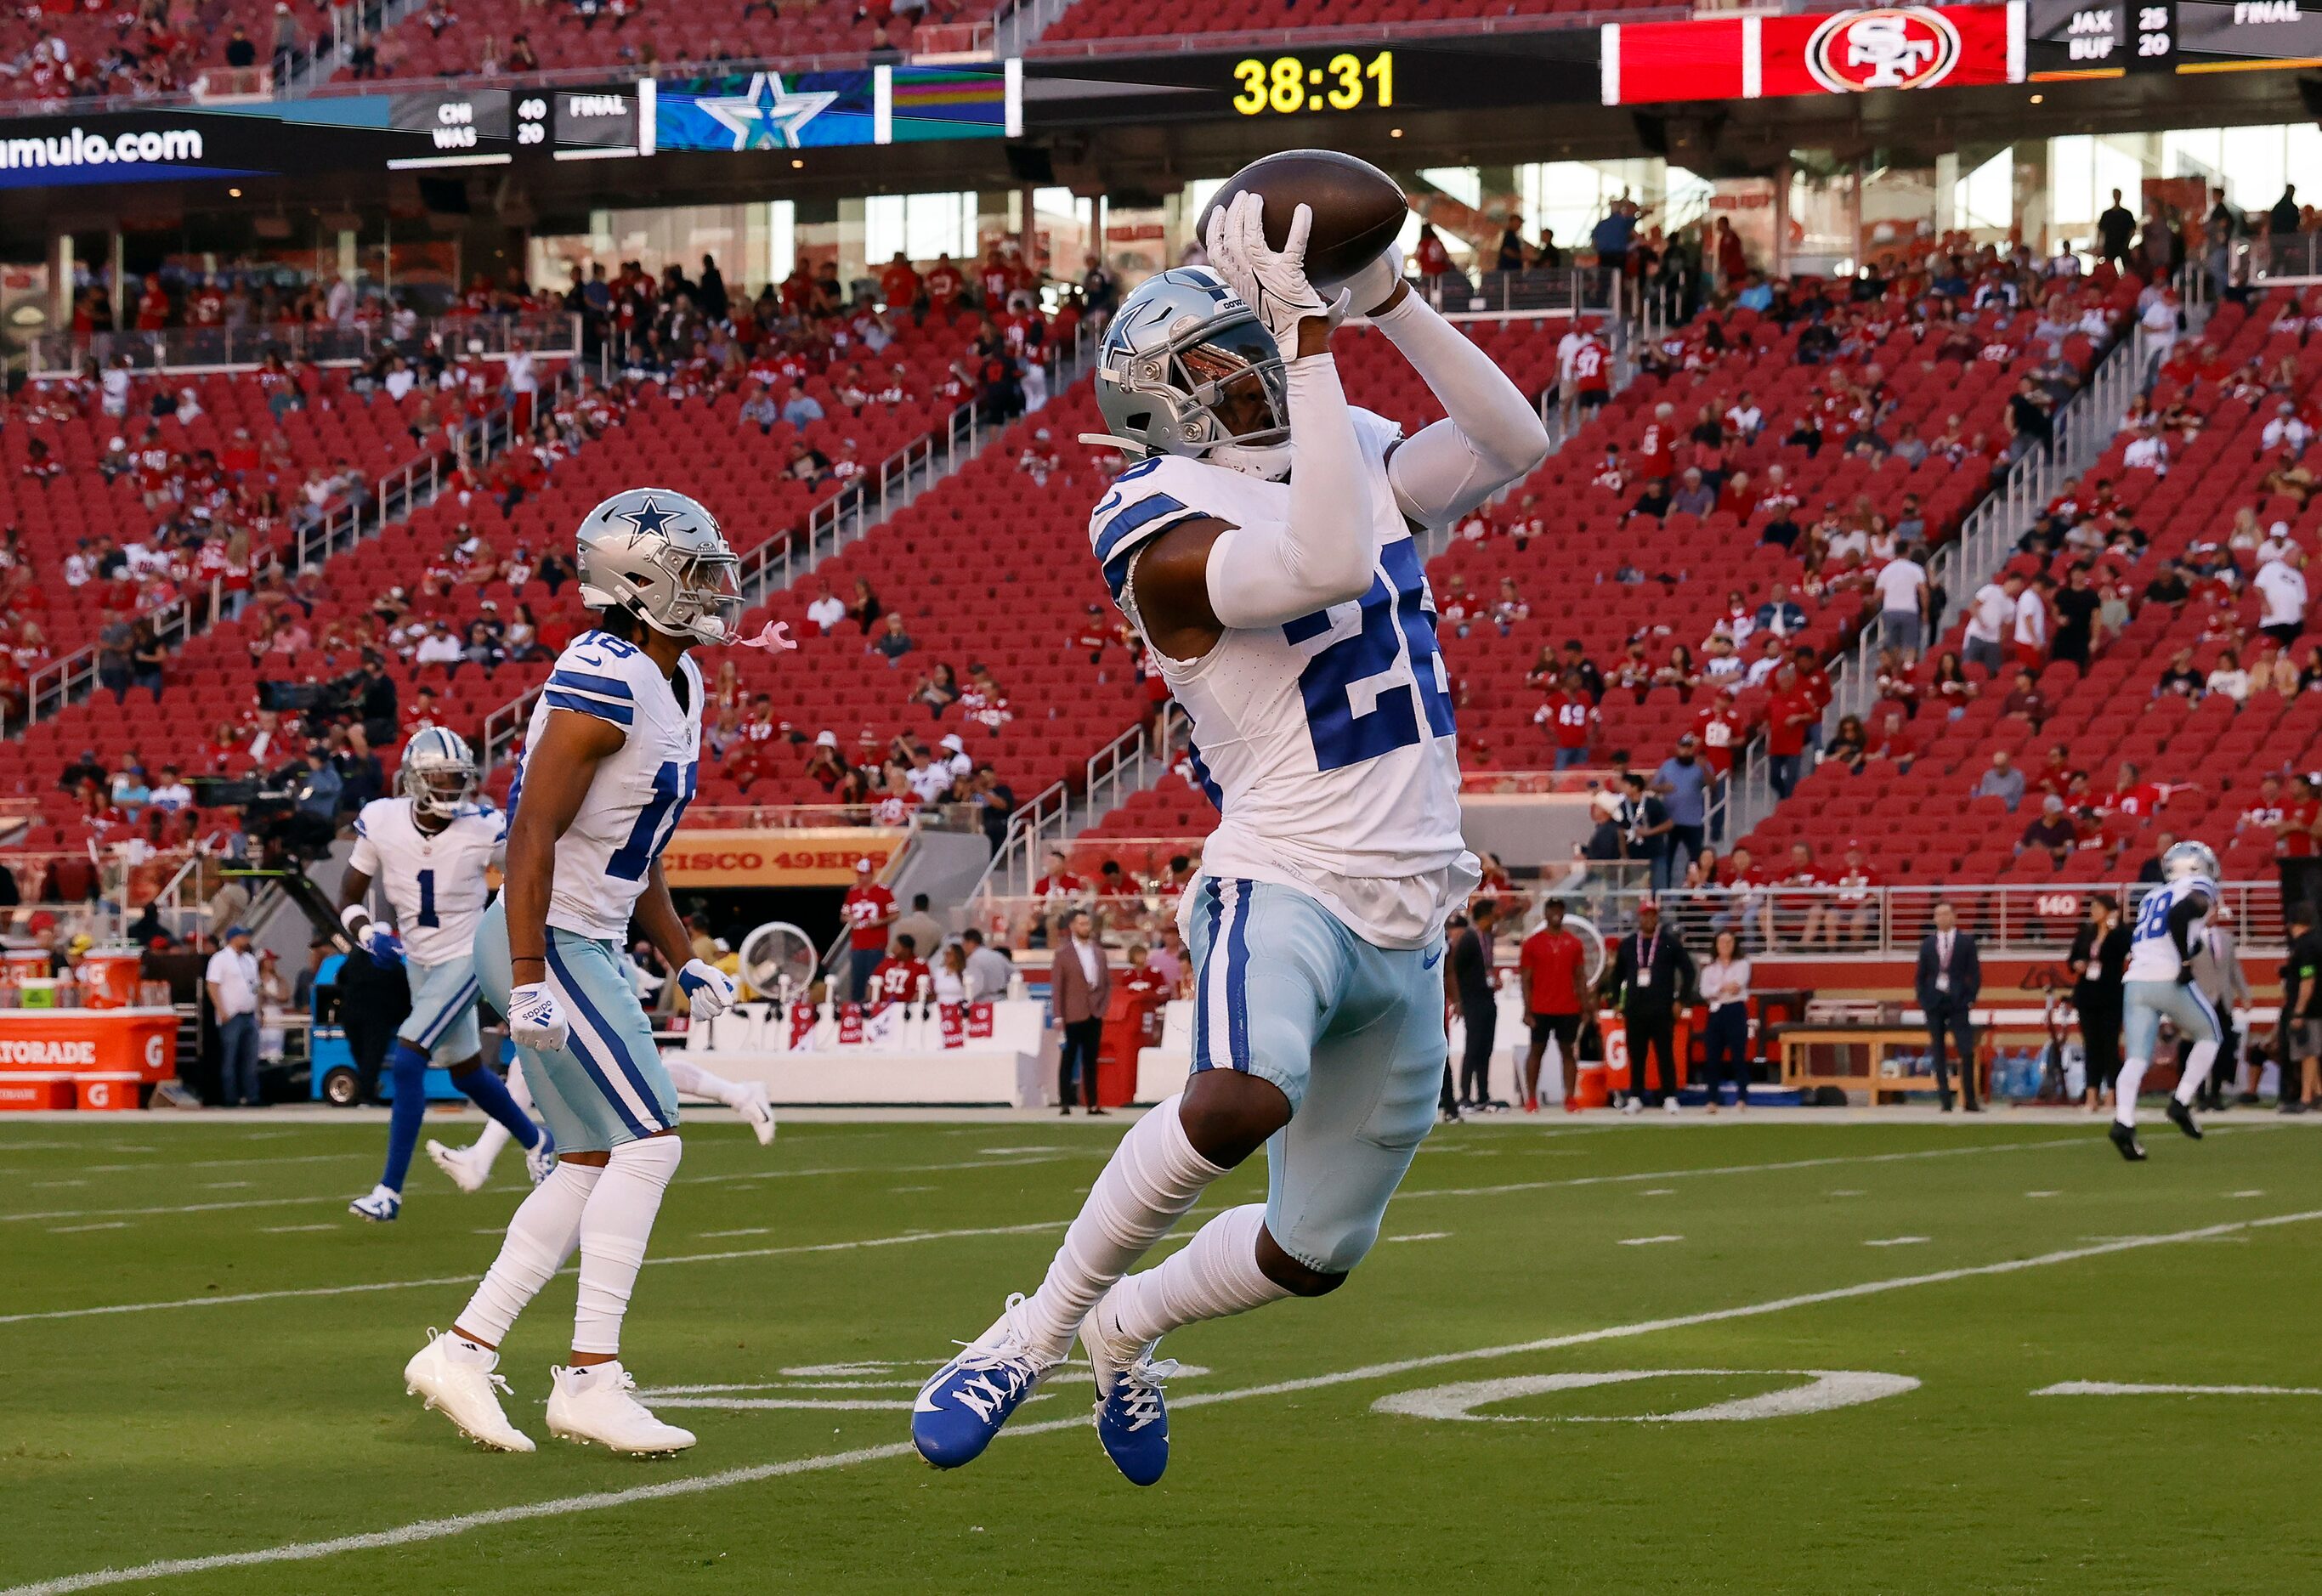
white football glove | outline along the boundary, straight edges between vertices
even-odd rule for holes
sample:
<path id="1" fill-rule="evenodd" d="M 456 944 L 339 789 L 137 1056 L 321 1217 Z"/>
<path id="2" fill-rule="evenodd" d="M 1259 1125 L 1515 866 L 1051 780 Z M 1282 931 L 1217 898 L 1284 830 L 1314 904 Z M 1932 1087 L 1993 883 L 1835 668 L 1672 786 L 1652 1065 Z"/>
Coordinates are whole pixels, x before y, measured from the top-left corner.
<path id="1" fill-rule="evenodd" d="M 1276 251 L 1266 245 L 1263 225 L 1263 199 L 1257 194 L 1245 191 L 1212 217 L 1205 244 L 1211 264 L 1230 288 L 1248 305 L 1273 336 L 1285 360 L 1297 358 L 1299 324 L 1308 318 L 1322 318 L 1334 327 L 1346 315 L 1351 297 L 1342 291 L 1334 302 L 1327 302 L 1306 277 L 1304 258 L 1313 217 L 1310 207 L 1301 203 L 1294 215 L 1283 250 Z"/>
<path id="2" fill-rule="evenodd" d="M 516 987 L 511 991 L 507 1017 L 511 1042 L 538 1053 L 562 1051 L 569 1037 L 570 1026 L 549 985 L 544 981 Z"/>
<path id="3" fill-rule="evenodd" d="M 731 1007 L 737 999 L 737 987 L 732 977 L 702 960 L 695 959 L 689 962 L 678 974 L 680 988 L 689 999 L 689 1012 L 692 1017 L 703 1020 L 713 1019 Z"/>

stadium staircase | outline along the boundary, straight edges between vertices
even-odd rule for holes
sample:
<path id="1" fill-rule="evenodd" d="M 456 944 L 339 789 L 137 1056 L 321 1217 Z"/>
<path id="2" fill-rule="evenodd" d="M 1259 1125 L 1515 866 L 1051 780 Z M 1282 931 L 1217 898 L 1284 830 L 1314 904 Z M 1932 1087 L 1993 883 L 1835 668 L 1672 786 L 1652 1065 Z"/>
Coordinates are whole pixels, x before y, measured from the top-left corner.
<path id="1" fill-rule="evenodd" d="M 162 611 L 161 641 L 174 645 L 160 701 L 136 689 L 118 706 L 96 695 L 93 646 L 59 663 L 59 680 L 35 701 L 41 716 L 0 749 L 0 790 L 31 801 L 30 825 L 10 847 L 37 855 L 81 846 L 81 816 L 69 795 L 56 788 L 56 773 L 85 749 L 115 770 L 134 753 L 151 772 L 172 763 L 188 776 L 209 771 L 215 750 L 209 736 L 221 723 L 240 724 L 251 707 L 256 684 L 265 674 L 250 654 L 259 620 L 253 612 L 226 619 L 215 588 L 178 600 Z M 280 547 L 281 567 L 320 571 L 327 592 L 343 582 L 363 551 L 390 537 L 398 522 L 421 512 L 449 484 L 462 458 L 479 467 L 490 463 L 517 437 L 505 406 L 468 422 L 449 440 L 373 479 L 369 501 L 345 505 Z M 367 406 L 339 393 L 329 410 L 314 399 L 293 417 L 312 417 L 323 443 L 350 453 L 387 447 L 416 408 L 416 396 L 399 406 L 381 397 Z M 353 668 L 352 653 L 319 670 L 316 659 L 275 667 L 315 679 Z M 256 385 L 207 378 L 208 397 L 225 406 L 238 390 Z M 58 479 L 93 488 L 101 479 L 86 465 Z M 544 382 L 543 403 L 568 378 L 560 366 Z M 311 627 L 320 636 L 328 603 L 318 606 Z M 334 457 L 301 450 L 302 464 Z M 150 527 L 152 516 L 140 507 L 141 525 Z"/>
<path id="2" fill-rule="evenodd" d="M 1928 585 L 1949 595 L 1952 616 L 1963 616 L 1968 599 L 2003 566 L 2062 483 L 2088 470 L 2110 442 L 2129 401 L 2140 388 L 2147 349 L 2143 334 L 2133 328 L 2108 345 L 2080 390 L 2057 412 L 2052 443 L 2019 458 L 1948 541 L 1932 550 Z M 1825 743 L 1846 715 L 1868 715 L 1878 696 L 1878 664 L 1885 641 L 1879 614 L 1873 606 L 1851 645 L 1833 658 L 1828 666 L 1833 698 L 1819 731 Z M 1742 836 L 1773 811 L 1778 800 L 1770 785 L 1763 734 L 1760 731 L 1737 759 L 1737 778 L 1730 784 L 1723 834 L 1729 839 Z M 1942 651 L 1935 646 L 1924 652 L 1930 661 Z"/>
<path id="3" fill-rule="evenodd" d="M 814 580 L 826 580 L 845 598 L 859 574 L 891 609 L 923 579 L 940 580 L 962 550 L 939 546 L 908 549 L 880 540 L 879 534 L 929 495 L 938 493 L 1001 444 L 1020 451 L 1041 428 L 1068 439 L 1068 400 L 1092 347 L 1086 336 L 1050 361 L 1050 381 L 1067 392 L 1026 420 L 1001 429 L 979 422 L 972 407 L 912 406 L 880 420 L 882 442 L 901 442 L 867 472 L 858 492 L 827 491 L 818 502 L 779 501 L 767 506 L 762 480 L 723 441 L 736 407 L 729 398 L 713 406 L 708 427 L 648 403 L 627 418 L 643 432 L 633 441 L 626 425 L 575 459 L 583 470 L 561 475 L 554 497 L 543 505 L 553 525 L 569 528 L 596 502 L 622 486 L 657 476 L 682 479 L 712 506 L 736 507 L 727 533 L 743 553 L 743 587 L 753 606 L 746 625 L 753 633 L 769 618 L 787 621 L 793 637 L 818 656 L 833 648 L 803 617 Z M 524 670 L 524 688 L 483 715 L 480 746 L 488 770 L 506 761 L 521 737 L 546 671 L 546 661 Z M 743 789 L 708 771 L 699 802 L 707 809 L 722 804 L 813 801 L 823 795 L 788 770 L 765 791 Z M 736 649 L 731 655 L 751 691 L 770 690 L 783 716 L 806 721 L 789 691 L 792 654 L 770 670 L 767 656 Z M 894 670 L 879 662 L 882 687 L 915 680 L 925 661 L 909 655 Z M 817 442 L 827 447 L 836 427 L 860 431 L 858 417 L 816 424 Z M 893 714 L 881 692 L 864 693 L 863 716 Z M 914 605 L 914 634 L 924 651 L 933 640 L 919 634 Z M 920 374 L 932 381 L 938 368 L 928 363 Z M 494 784 L 504 787 L 509 773 L 496 770 Z M 920 360 L 937 361 L 931 343 Z M 964 680 L 965 661 L 953 661 Z"/>
<path id="4" fill-rule="evenodd" d="M 2078 917 L 2083 891 L 2133 881 L 2160 832 L 2198 836 L 2218 851 L 2227 882 L 2271 882 L 2275 841 L 2263 816 L 2245 824 L 2264 776 L 2310 769 L 2322 760 L 2322 692 L 2282 691 L 2263 679 L 2242 703 L 2219 691 L 2199 698 L 2154 691 L 2161 673 L 2182 649 L 2203 676 L 2237 643 L 2243 667 L 2271 671 L 2276 651 L 2255 630 L 2261 614 L 2248 582 L 2257 562 L 2250 550 L 2224 547 L 2236 574 L 2229 584 L 2204 578 L 2181 606 L 2141 597 L 2164 561 L 2219 551 L 2238 509 L 2253 508 L 2262 527 L 2284 521 L 2305 549 L 2322 542 L 2322 496 L 2302 508 L 2292 497 L 2268 497 L 2261 482 L 2273 458 L 2259 442 L 2276 397 L 2258 405 L 2232 398 L 2208 379 L 2181 390 L 2163 378 L 2150 396 L 2156 412 L 2180 397 L 2206 424 L 2163 477 L 2120 469 L 2121 440 L 2092 424 L 2081 442 L 2085 481 L 2108 479 L 2152 543 L 2139 559 L 2107 553 L 2098 560 L 2098 579 L 2135 596 L 2126 629 L 2098 649 L 2085 675 L 2068 663 L 2048 663 L 2037 681 L 2052 708 L 2039 723 L 2002 713 L 2001 689 L 1988 683 L 1952 717 L 1924 699 L 1909 728 L 1917 756 L 1906 773 L 1877 761 L 1858 776 L 1825 762 L 1748 836 L 1755 859 L 1780 859 L 1800 839 L 1822 853 L 1857 840 L 1887 881 L 1954 879 L 2044 889 L 2031 898 L 2061 922 Z M 2294 291 L 2278 291 L 2253 315 L 2221 306 L 2205 333 L 2226 367 L 2255 360 L 2269 377 L 2288 359 L 2298 373 L 2289 396 L 2309 408 L 2322 382 L 2322 351 L 2306 348 L 2300 332 L 2273 332 L 2274 317 L 2298 308 Z M 2082 842 L 2059 864 L 2045 848 L 2016 848 L 2038 807 L 2042 771 L 2057 748 L 2064 769 L 2089 776 Z M 2034 785 L 2018 808 L 1966 795 L 2001 748 L 2016 759 Z M 2279 941 L 2278 898 L 2263 891 L 2246 894 L 2241 930 L 2250 941 Z M 2163 798 L 2159 810 L 2114 802 L 2123 763 Z M 2006 538 L 1987 570 L 2040 570 L 2039 555 L 2017 552 Z M 1961 646 L 1956 625 L 1929 654 Z M 2061 555 L 2043 567 L 2059 577 L 2069 561 Z"/>

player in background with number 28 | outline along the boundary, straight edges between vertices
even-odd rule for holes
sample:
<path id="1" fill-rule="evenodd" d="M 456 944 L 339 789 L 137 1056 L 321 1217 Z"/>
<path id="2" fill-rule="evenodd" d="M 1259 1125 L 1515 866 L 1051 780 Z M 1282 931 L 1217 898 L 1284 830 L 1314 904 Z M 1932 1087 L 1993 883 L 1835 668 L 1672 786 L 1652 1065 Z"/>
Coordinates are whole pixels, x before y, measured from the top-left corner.
<path id="1" fill-rule="evenodd" d="M 1009 1299 L 1001 1318 L 927 1383 L 915 1404 L 913 1439 L 928 1461 L 946 1468 L 972 1461 L 1079 1336 L 1094 1368 L 1100 1442 L 1124 1475 L 1141 1485 L 1158 1480 L 1168 1457 L 1158 1337 L 1181 1326 L 1336 1289 L 1373 1245 L 1387 1202 L 1431 1125 L 1446 1050 L 1441 979 L 1444 922 L 1480 880 L 1461 837 L 1454 717 L 1412 528 L 1447 524 L 1540 462 L 1549 442 L 1532 406 L 1491 360 L 1409 290 L 1392 250 L 1327 300 L 1303 270 L 1311 214 L 1301 205 L 1280 252 L 1266 244 L 1258 197 L 1246 193 L 1216 214 L 1207 243 L 1212 268 L 1166 270 L 1128 296 L 1109 329 L 1094 380 L 1111 442 L 1137 459 L 1092 514 L 1092 550 L 1117 602 L 1158 656 L 1169 689 L 1194 722 L 1195 767 L 1222 817 L 1181 910 L 1197 972 L 1193 1073 L 1186 1087 L 1134 1125 L 1101 1175 L 1037 1293 Z M 1348 405 L 1329 345 L 1349 306 L 1360 307 L 1426 380 L 1448 416 L 1406 441 L 1395 424 Z M 1153 1271 L 1127 1273 L 1207 1188 L 1263 1145 L 1269 1154 L 1268 1202 L 1227 1209 Z"/>
<path id="2" fill-rule="evenodd" d="M 670 1453 L 693 1445 L 691 1433 L 659 1421 L 638 1400 L 617 1356 L 620 1327 L 663 1196 L 680 1162 L 675 1094 L 620 956 L 631 917 L 678 974 L 697 1020 L 713 1018 L 735 999 L 731 978 L 696 958 L 663 875 L 661 854 L 696 789 L 705 690 L 691 645 L 739 642 L 738 563 L 707 509 L 680 493 L 640 488 L 622 492 L 590 511 L 577 537 L 580 597 L 600 619 L 562 652 L 532 716 L 510 807 L 505 892 L 485 913 L 475 937 L 476 969 L 485 999 L 504 1014 L 537 1104 L 557 1140 L 558 1165 L 516 1211 L 500 1254 L 448 1335 L 434 1336 L 406 1368 L 407 1383 L 472 1439 L 500 1450 L 532 1451 L 534 1443 L 507 1420 L 496 1396 L 498 1350 L 518 1313 L 578 1246 L 580 1262 L 571 1366 L 554 1369 L 545 1418 L 551 1434 L 627 1453 Z"/>

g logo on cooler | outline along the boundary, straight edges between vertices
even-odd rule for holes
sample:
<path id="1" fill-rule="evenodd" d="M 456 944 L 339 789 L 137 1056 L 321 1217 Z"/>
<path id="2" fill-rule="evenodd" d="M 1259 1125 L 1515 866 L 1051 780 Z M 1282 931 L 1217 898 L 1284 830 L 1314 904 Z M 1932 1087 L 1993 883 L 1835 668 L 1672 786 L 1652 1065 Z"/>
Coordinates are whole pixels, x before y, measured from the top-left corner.
<path id="1" fill-rule="evenodd" d="M 1823 88 L 1833 93 L 1856 93 L 1876 88 L 1919 88 L 1939 84 L 1952 74 L 1962 56 L 1961 40 L 1953 23 L 1938 11 L 1914 6 L 1879 8 L 1834 14 L 1824 20 L 1809 37 L 1805 50 L 1805 69 Z"/>

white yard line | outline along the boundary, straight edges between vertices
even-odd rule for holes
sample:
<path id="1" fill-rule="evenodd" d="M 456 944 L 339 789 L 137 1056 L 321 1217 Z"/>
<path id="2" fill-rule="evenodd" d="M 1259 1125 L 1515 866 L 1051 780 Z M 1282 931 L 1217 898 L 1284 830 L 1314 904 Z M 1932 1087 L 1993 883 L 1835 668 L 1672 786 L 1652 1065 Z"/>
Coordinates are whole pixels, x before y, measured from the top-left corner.
<path id="1" fill-rule="evenodd" d="M 1487 1196 L 1704 1176 L 1764 1173 L 1855 1163 L 1877 1163 L 2016 1150 L 2089 1146 L 2088 1136 L 2024 1141 L 1885 1154 L 1844 1155 L 1760 1163 L 1708 1166 L 1697 1169 L 1582 1177 L 1469 1188 L 1403 1189 L 1396 1200 L 1456 1196 Z M 471 1277 L 462 1276 L 277 1290 L 0 1316 L 0 1326 L 32 1320 L 78 1318 L 213 1305 L 338 1295 L 463 1283 Z M 173 1208 L 65 1211 L 45 1216 L 0 1216 L 0 1220 L 32 1218 L 92 1218 L 105 1215 L 138 1216 L 318 1202 L 343 1203 L 343 1195 L 312 1199 L 256 1199 Z M 973 1169 L 1049 1161 L 1062 1155 L 1010 1161 L 982 1159 L 959 1163 L 918 1166 L 920 1171 Z M 653 1263 L 765 1256 L 801 1250 L 787 1247 L 681 1258 L 648 1259 Z M 964 1235 L 1014 1234 L 1064 1229 L 1067 1218 L 1002 1229 L 946 1233 Z M 867 1172 L 851 1168 L 782 1172 L 794 1174 Z M 826 1244 L 826 1247 L 891 1245 L 883 1240 L 863 1243 Z M 708 1177 L 715 1181 L 765 1176 Z"/>
<path id="2" fill-rule="evenodd" d="M 1735 1174 L 1772 1173 L 1833 1167 L 1910 1162 L 1974 1155 L 2008 1151 L 2089 1147 L 2089 1136 L 2076 1136 L 1985 1144 L 1870 1154 L 1843 1154 L 1758 1163 L 1721 1165 L 1514 1182 L 1485 1186 L 1446 1188 L 1402 1188 L 1396 1194 L 1397 1202 L 1440 1197 L 1498 1195 Z"/>
<path id="3" fill-rule="evenodd" d="M 128 1227 L 127 1221 L 113 1221 L 49 1227 L 49 1233 L 54 1235 L 75 1234 L 87 1232 L 116 1230 Z"/>
<path id="4" fill-rule="evenodd" d="M 1888 1247 L 1923 1245 L 1928 1243 L 1933 1238 L 1915 1235 L 1866 1240 L 1862 1245 L 1871 1247 Z"/>
<path id="5" fill-rule="evenodd" d="M 340 1205 L 350 1199 L 347 1191 L 328 1194 L 222 1200 L 190 1204 L 78 1210 L 55 1210 L 0 1214 L 0 1224 L 46 1220 L 114 1217 L 156 1217 L 320 1203 Z M 1004 1168 L 1053 1162 L 1070 1154 L 1057 1154 L 1038 1158 L 988 1159 L 913 1166 L 854 1166 L 780 1170 L 698 1177 L 680 1183 L 694 1186 L 774 1179 Z"/>
<path id="6" fill-rule="evenodd" d="M 2131 1395 L 2264 1395 L 2322 1396 L 2322 1389 L 2259 1385 L 2149 1384 L 2096 1382 L 2065 1382 L 2032 1391 L 2034 1396 L 2083 1395 L 2116 1396 Z"/>
<path id="7" fill-rule="evenodd" d="M 414 1289 L 473 1285 L 478 1272 L 462 1274 L 386 1281 L 263 1290 L 123 1304 L 0 1315 L 0 1325 L 108 1316 L 288 1300 L 324 1298 Z M 649 1267 L 883 1248 L 931 1241 L 1062 1231 L 1065 1221 L 1056 1220 L 1014 1226 L 913 1232 L 863 1239 L 651 1257 L 644 1261 Z"/>
<path id="8" fill-rule="evenodd" d="M 389 1548 L 453 1537 L 482 1528 L 677 1499 L 765 1481 L 909 1456 L 914 1452 L 907 1440 L 773 1462 L 700 1475 L 424 1520 L 373 1532 L 233 1553 L 154 1561 L 134 1567 L 71 1574 L 0 1590 L 0 1596 L 70 1596 L 71 1592 L 233 1568 L 316 1560 L 352 1552 Z M 1451 1364 L 1535 1354 L 1737 1320 L 1924 1286 L 2017 1272 L 2146 1247 L 2210 1239 L 2218 1234 L 2322 1220 L 2320 1208 L 2039 1254 L 2032 1256 L 1864 1282 L 1685 1315 L 1640 1321 L 1513 1344 L 1385 1362 L 1313 1376 L 1230 1390 L 1190 1393 L 1172 1400 L 1176 1410 L 1390 1378 Z M 1087 1428 L 1092 1420 L 1084 1411 L 1069 1417 L 1016 1426 L 1002 1432 L 1002 1439 Z"/>
<path id="9" fill-rule="evenodd" d="M 1653 1236 L 1625 1238 L 1619 1239 L 1618 1244 L 1626 1246 L 1637 1246 L 1678 1243 L 1685 1239 L 1683 1236 L 1675 1234 L 1665 1234 Z"/>

